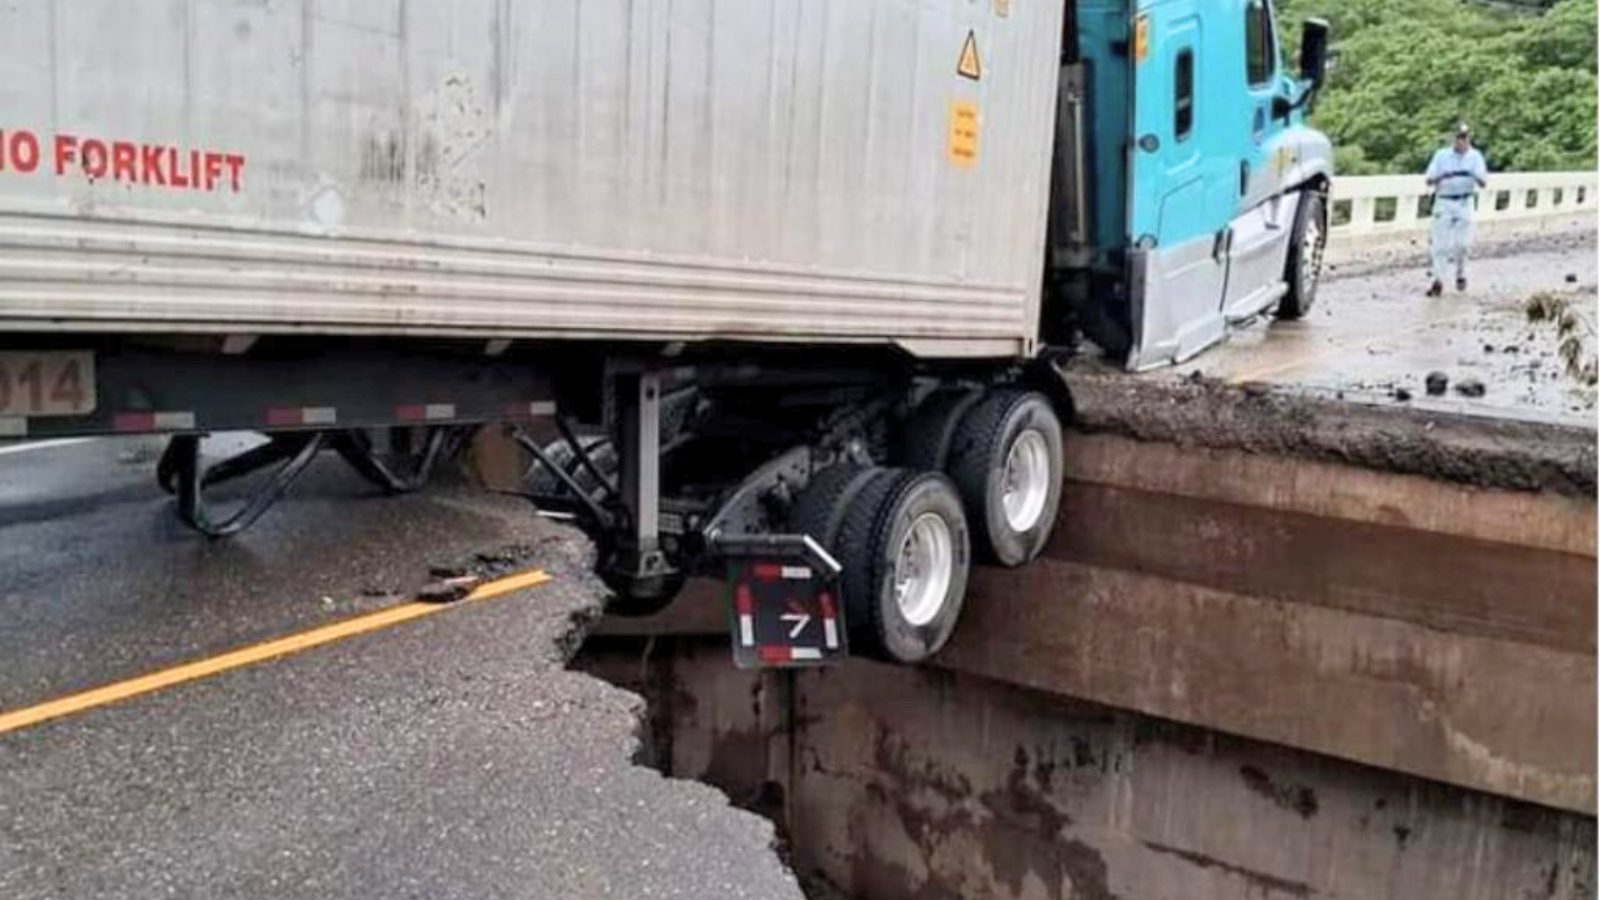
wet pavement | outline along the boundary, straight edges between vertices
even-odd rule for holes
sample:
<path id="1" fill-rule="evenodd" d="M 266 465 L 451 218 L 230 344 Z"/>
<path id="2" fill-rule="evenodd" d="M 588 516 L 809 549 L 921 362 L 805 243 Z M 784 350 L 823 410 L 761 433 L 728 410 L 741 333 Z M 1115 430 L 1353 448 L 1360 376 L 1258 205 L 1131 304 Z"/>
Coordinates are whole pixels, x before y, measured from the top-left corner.
<path id="1" fill-rule="evenodd" d="M 602 604 L 580 540 L 533 518 L 523 502 L 459 486 L 415 497 L 381 497 L 333 460 L 324 460 L 257 526 L 235 539 L 213 543 L 183 530 L 153 479 L 154 441 L 91 440 L 28 450 L 0 447 L 0 710 L 8 710 L 402 602 L 435 566 L 514 549 L 520 562 L 549 571 L 552 581 L 508 596 L 453 606 L 425 618 L 0 735 L 0 897 L 419 897 L 800 897 L 792 877 L 772 850 L 773 827 L 704 785 L 667 779 L 635 764 L 640 699 L 563 666 Z"/>
<path id="2" fill-rule="evenodd" d="M 1566 372 L 1559 354 L 1560 341 L 1552 324 L 1530 322 L 1525 310 L 1529 296 L 1546 291 L 1578 307 L 1591 330 L 1595 321 L 1597 265 L 1594 221 L 1577 225 L 1534 234 L 1493 236 L 1479 241 L 1469 268 L 1469 290 L 1458 293 L 1452 284 L 1442 298 L 1428 298 L 1424 238 L 1396 248 L 1351 255 L 1333 262 L 1310 315 L 1302 322 L 1257 322 L 1185 365 L 1151 374 L 1154 379 L 1204 375 L 1237 384 L 1260 382 L 1356 400 L 1411 403 L 1419 406 L 1488 415 L 1593 422 L 1596 390 Z M 1426 379 L 1433 372 L 1442 372 L 1449 381 L 1443 396 L 1428 396 Z M 1463 396 L 1457 388 L 1472 378 L 1485 385 L 1482 397 Z"/>

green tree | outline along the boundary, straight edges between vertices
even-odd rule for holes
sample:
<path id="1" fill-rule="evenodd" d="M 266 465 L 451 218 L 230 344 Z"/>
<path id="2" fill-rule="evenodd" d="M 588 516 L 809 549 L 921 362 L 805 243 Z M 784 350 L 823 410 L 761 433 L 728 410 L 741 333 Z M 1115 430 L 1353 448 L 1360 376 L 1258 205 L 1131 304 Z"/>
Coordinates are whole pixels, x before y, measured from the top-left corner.
<path id="1" fill-rule="evenodd" d="M 1279 21 L 1288 46 L 1293 46 L 1301 21 L 1310 15 L 1328 19 L 1334 30 L 1336 62 L 1313 119 L 1335 141 L 1339 170 L 1352 174 L 1419 171 L 1458 121 L 1469 121 L 1494 170 L 1539 170 L 1594 167 L 1596 162 L 1596 0 L 1558 0 L 1542 3 L 1546 10 L 1518 10 L 1452 0 L 1280 0 Z"/>

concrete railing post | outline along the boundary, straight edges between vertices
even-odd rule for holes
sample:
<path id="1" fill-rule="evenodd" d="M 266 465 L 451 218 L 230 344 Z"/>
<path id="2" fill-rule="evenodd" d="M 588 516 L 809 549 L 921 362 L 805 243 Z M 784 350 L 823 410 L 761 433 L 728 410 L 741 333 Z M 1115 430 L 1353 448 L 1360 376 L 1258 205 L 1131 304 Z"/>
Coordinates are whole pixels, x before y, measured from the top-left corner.
<path id="1" fill-rule="evenodd" d="M 1335 177 L 1329 201 L 1336 205 L 1348 204 L 1349 220 L 1333 225 L 1331 235 L 1335 247 L 1368 246 L 1407 240 L 1426 234 L 1431 226 L 1431 216 L 1420 214 L 1419 204 L 1432 193 L 1420 175 Z M 1591 214 L 1596 207 L 1597 174 L 1593 171 L 1528 173 L 1491 173 L 1489 188 L 1478 195 L 1476 221 L 1488 228 L 1510 225 L 1538 226 L 1582 214 Z M 1379 221 L 1378 210 L 1392 207 L 1394 213 Z M 1505 206 L 1500 208 L 1503 193 Z"/>

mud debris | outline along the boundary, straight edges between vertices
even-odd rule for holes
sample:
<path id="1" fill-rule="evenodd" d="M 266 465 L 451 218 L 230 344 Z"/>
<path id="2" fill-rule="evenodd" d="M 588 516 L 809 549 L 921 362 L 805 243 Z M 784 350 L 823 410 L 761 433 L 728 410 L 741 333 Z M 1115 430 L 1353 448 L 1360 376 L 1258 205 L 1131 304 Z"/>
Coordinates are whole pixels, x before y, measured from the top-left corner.
<path id="1" fill-rule="evenodd" d="M 1426 393 L 1430 396 L 1441 396 L 1445 394 L 1448 388 L 1449 378 L 1445 372 L 1435 370 L 1427 374 L 1425 378 Z"/>
<path id="2" fill-rule="evenodd" d="M 1459 395 L 1470 398 L 1480 398 L 1486 394 L 1486 387 L 1482 381 L 1474 377 L 1468 377 L 1458 381 L 1454 388 Z"/>

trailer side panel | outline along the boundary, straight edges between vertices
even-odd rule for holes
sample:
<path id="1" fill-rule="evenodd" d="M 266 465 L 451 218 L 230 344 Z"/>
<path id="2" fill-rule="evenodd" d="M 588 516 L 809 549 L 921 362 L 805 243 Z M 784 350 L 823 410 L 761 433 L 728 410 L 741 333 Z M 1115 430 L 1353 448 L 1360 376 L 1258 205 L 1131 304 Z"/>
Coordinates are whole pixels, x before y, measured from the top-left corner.
<path id="1" fill-rule="evenodd" d="M 281 332 L 897 342 L 922 355 L 959 356 L 1025 354 L 1035 336 L 1061 14 L 1060 4 L 929 0 L 817 3 L 782 0 L 685 0 L 668 5 L 589 0 L 420 2 L 409 0 L 258 2 L 71 0 L 0 8 L 0 327 L 11 330 Z"/>

